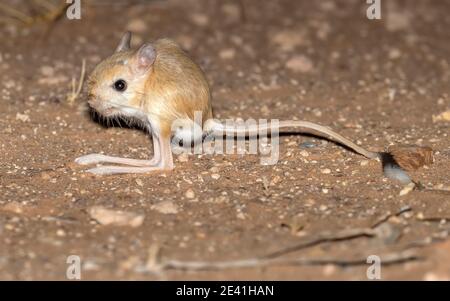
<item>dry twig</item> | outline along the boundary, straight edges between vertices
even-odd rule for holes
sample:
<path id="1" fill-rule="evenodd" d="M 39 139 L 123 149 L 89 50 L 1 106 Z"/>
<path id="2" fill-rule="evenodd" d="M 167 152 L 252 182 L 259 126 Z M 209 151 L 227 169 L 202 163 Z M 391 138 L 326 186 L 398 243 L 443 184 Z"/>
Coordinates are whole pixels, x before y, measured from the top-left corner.
<path id="1" fill-rule="evenodd" d="M 326 242 L 338 241 L 351 239 L 361 237 L 372 237 L 376 235 L 376 233 L 373 229 L 369 228 L 357 228 L 355 229 L 347 229 L 340 231 L 336 233 L 324 232 L 318 235 L 291 246 L 274 252 L 262 257 L 263 258 L 273 258 L 288 254 L 299 250 L 317 245 Z"/>
<path id="2" fill-rule="evenodd" d="M 45 0 L 34 0 L 33 3 L 38 5 L 45 9 L 40 9 L 40 11 L 37 15 L 31 16 L 27 15 L 19 10 L 5 4 L 0 4 L 0 11 L 3 11 L 7 16 L 2 18 L 3 22 L 8 23 L 14 23 L 18 22 L 23 25 L 27 26 L 31 26 L 40 23 L 48 23 L 52 24 L 63 16 L 67 9 L 70 4 L 64 3 L 58 6 L 56 6 L 49 2 Z"/>
<path id="3" fill-rule="evenodd" d="M 84 58 L 82 61 L 82 65 L 80 77 L 78 83 L 78 87 L 77 87 L 75 78 L 72 78 L 72 90 L 69 94 L 67 98 L 67 102 L 71 105 L 73 104 L 78 97 L 81 92 L 83 85 L 85 77 L 86 69 L 86 61 Z"/>
<path id="4" fill-rule="evenodd" d="M 393 213 L 389 211 L 383 215 L 369 227 L 372 228 L 372 229 L 377 227 L 383 223 L 387 221 L 392 217 L 395 216 L 399 216 L 404 213 L 412 210 L 410 206 L 405 206 L 401 208 L 400 209 L 400 210 L 396 212 Z"/>

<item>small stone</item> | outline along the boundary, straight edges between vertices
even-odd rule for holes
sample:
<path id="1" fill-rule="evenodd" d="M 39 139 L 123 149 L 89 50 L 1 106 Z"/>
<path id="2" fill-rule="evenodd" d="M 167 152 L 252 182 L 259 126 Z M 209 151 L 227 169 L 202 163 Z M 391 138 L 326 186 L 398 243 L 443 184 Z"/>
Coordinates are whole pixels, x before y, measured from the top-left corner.
<path id="1" fill-rule="evenodd" d="M 185 197 L 189 199 L 194 199 L 195 197 L 195 193 L 192 189 L 188 189 L 185 193 Z"/>
<path id="2" fill-rule="evenodd" d="M 219 174 L 212 174 L 211 177 L 212 179 L 217 180 L 221 177 L 220 176 Z"/>
<path id="3" fill-rule="evenodd" d="M 213 173 L 218 173 L 219 172 L 219 168 L 216 166 L 214 166 L 210 168 L 209 171 Z"/>
<path id="4" fill-rule="evenodd" d="M 309 153 L 307 151 L 303 150 L 300 152 L 300 156 L 301 155 L 304 157 L 308 157 L 309 155 Z"/>
<path id="5" fill-rule="evenodd" d="M 306 207 L 313 207 L 316 203 L 317 202 L 313 199 L 308 199 L 304 202 Z"/>
<path id="6" fill-rule="evenodd" d="M 423 220 L 425 217 L 423 213 L 424 212 L 419 212 L 416 216 L 417 219 L 419 220 Z"/>
<path id="7" fill-rule="evenodd" d="M 51 175 L 49 175 L 49 174 L 45 172 L 41 174 L 41 178 L 44 180 L 50 180 L 51 179 Z"/>
<path id="8" fill-rule="evenodd" d="M 329 192 L 329 189 L 325 188 L 323 188 L 322 191 L 325 195 L 326 194 Z"/>
<path id="9" fill-rule="evenodd" d="M 207 15 L 199 13 L 195 13 L 191 15 L 190 18 L 193 23 L 198 26 L 205 26 L 209 24 L 209 19 Z"/>
<path id="10" fill-rule="evenodd" d="M 450 121 L 450 110 L 446 111 L 445 111 L 437 115 L 434 115 L 432 116 L 433 122 L 443 122 Z"/>
<path id="11" fill-rule="evenodd" d="M 271 42 L 276 45 L 283 51 L 290 51 L 294 50 L 297 46 L 305 45 L 306 43 L 305 35 L 297 30 L 286 30 L 284 31 L 280 31 L 273 35 L 271 35 Z"/>
<path id="12" fill-rule="evenodd" d="M 412 182 L 408 184 L 400 191 L 399 196 L 404 196 L 408 194 L 415 189 L 416 185 L 416 184 Z"/>
<path id="13" fill-rule="evenodd" d="M 390 48 L 388 55 L 390 59 L 394 60 L 400 58 L 402 54 L 400 50 L 396 48 L 392 48 L 391 50 Z"/>
<path id="14" fill-rule="evenodd" d="M 25 114 L 17 113 L 16 116 L 16 120 L 18 120 L 24 122 L 29 122 L 30 120 L 30 119 L 29 115 Z"/>
<path id="15" fill-rule="evenodd" d="M 143 181 L 140 179 L 136 179 L 135 181 L 137 185 L 142 186 L 140 187 L 144 186 Z"/>
<path id="16" fill-rule="evenodd" d="M 276 175 L 270 182 L 270 186 L 275 186 L 280 183 L 282 182 L 282 178 L 280 176 Z"/>
<path id="17" fill-rule="evenodd" d="M 229 60 L 234 58 L 235 56 L 235 49 L 231 48 L 226 49 L 222 50 L 219 53 L 219 57 L 224 60 Z"/>
<path id="18" fill-rule="evenodd" d="M 245 218 L 246 218 L 244 213 L 242 212 L 238 212 L 236 216 L 238 219 L 245 220 Z"/>
<path id="19" fill-rule="evenodd" d="M 105 208 L 101 206 L 94 206 L 90 208 L 89 207 L 88 212 L 92 218 L 102 225 L 106 225 L 125 226 L 137 227 L 141 226 L 143 222 L 145 217 L 143 214 L 139 214 L 131 212 L 126 212 L 119 210 L 113 210 Z"/>
<path id="20" fill-rule="evenodd" d="M 66 236 L 66 234 L 64 230 L 62 229 L 58 229 L 56 233 L 56 235 L 62 237 Z"/>
<path id="21" fill-rule="evenodd" d="M 291 71 L 303 73 L 307 73 L 312 71 L 313 69 L 313 64 L 311 60 L 305 56 L 303 55 L 298 55 L 293 57 L 286 62 L 286 68 L 290 69 Z"/>
<path id="22" fill-rule="evenodd" d="M 180 211 L 179 210 L 178 206 L 171 201 L 164 201 L 159 203 L 158 203 L 151 206 L 151 209 L 159 212 L 163 214 L 176 214 Z"/>
<path id="23" fill-rule="evenodd" d="M 323 268 L 323 272 L 324 276 L 330 276 L 334 274 L 337 270 L 336 266 L 332 264 L 328 264 Z"/>
<path id="24" fill-rule="evenodd" d="M 331 172 L 331 170 L 327 168 L 326 169 L 322 169 L 321 172 L 323 174 L 330 174 Z"/>
<path id="25" fill-rule="evenodd" d="M 360 162 L 360 165 L 362 166 L 366 166 L 370 163 L 369 162 L 368 160 L 364 160 Z"/>

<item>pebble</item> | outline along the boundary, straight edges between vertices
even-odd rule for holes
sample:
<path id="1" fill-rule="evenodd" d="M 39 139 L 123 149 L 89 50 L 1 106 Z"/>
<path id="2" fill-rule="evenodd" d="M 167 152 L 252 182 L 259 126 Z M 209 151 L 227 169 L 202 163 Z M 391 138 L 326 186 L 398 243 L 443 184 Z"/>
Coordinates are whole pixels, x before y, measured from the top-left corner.
<path id="1" fill-rule="evenodd" d="M 219 52 L 219 57 L 224 60 L 229 60 L 234 58 L 235 56 L 235 49 L 231 48 L 227 48 L 229 49 L 224 49 Z"/>
<path id="2" fill-rule="evenodd" d="M 309 153 L 307 151 L 303 150 L 300 152 L 300 156 L 301 155 L 304 157 L 308 157 L 309 155 Z"/>
<path id="3" fill-rule="evenodd" d="M 188 189 L 185 193 L 185 197 L 189 199 L 194 199 L 195 197 L 195 193 L 192 189 Z"/>
<path id="4" fill-rule="evenodd" d="M 191 15 L 190 18 L 193 23 L 198 26 L 205 26 L 209 24 L 209 19 L 207 15 L 199 13 L 195 13 Z"/>
<path id="5" fill-rule="evenodd" d="M 399 192 L 399 196 L 404 196 L 408 194 L 415 189 L 416 186 L 415 183 L 412 182 L 408 184 Z"/>
<path id="6" fill-rule="evenodd" d="M 323 269 L 323 275 L 328 276 L 332 276 L 337 270 L 336 266 L 332 264 L 327 264 Z"/>
<path id="7" fill-rule="evenodd" d="M 326 169 L 322 169 L 321 172 L 323 174 L 330 174 L 331 172 L 331 170 L 327 168 Z"/>
<path id="8" fill-rule="evenodd" d="M 300 46 L 306 44 L 306 40 L 305 39 L 304 34 L 300 33 L 296 30 L 284 30 L 286 31 L 281 31 L 272 36 L 271 37 L 271 41 L 272 43 L 277 45 L 283 51 L 290 51 L 294 50 L 297 46 Z"/>
<path id="9" fill-rule="evenodd" d="M 58 229 L 56 233 L 57 236 L 62 237 L 66 236 L 66 234 L 64 230 L 62 229 Z"/>
<path id="10" fill-rule="evenodd" d="M 30 120 L 30 119 L 29 115 L 25 114 L 17 113 L 16 116 L 16 120 L 18 120 L 24 122 L 29 122 Z"/>
<path id="11" fill-rule="evenodd" d="M 179 211 L 179 207 L 171 201 L 165 201 L 158 203 L 151 206 L 151 209 L 159 212 L 163 214 L 177 214 Z"/>
<path id="12" fill-rule="evenodd" d="M 433 115 L 432 118 L 433 122 L 441 122 L 450 121 L 450 110 L 446 111 L 445 111 L 437 115 Z"/>
<path id="13" fill-rule="evenodd" d="M 212 174 L 211 177 L 212 179 L 217 180 L 221 177 L 220 176 L 219 174 Z"/>
<path id="14" fill-rule="evenodd" d="M 320 205 L 319 210 L 321 211 L 325 211 L 329 208 L 325 205 Z"/>
<path id="15" fill-rule="evenodd" d="M 394 60 L 399 58 L 403 55 L 402 54 L 400 50 L 396 48 L 391 48 L 393 49 L 390 49 L 388 54 L 389 58 L 389 59 Z"/>
<path id="16" fill-rule="evenodd" d="M 244 213 L 242 212 L 238 212 L 236 215 L 237 218 L 242 220 L 246 220 L 244 219 L 246 218 Z"/>
<path id="17" fill-rule="evenodd" d="M 131 212 L 126 212 L 119 210 L 113 210 L 100 206 L 93 206 L 88 209 L 88 212 L 92 218 L 102 225 L 128 226 L 130 226 L 134 228 L 142 225 L 145 217 L 143 214 L 139 214 Z"/>

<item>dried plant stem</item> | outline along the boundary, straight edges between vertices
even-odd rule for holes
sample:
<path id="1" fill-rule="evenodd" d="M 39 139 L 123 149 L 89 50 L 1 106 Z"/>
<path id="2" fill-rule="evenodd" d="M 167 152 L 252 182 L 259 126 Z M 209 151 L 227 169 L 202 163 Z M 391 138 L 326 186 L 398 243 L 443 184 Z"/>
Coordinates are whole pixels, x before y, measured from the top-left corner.
<path id="1" fill-rule="evenodd" d="M 361 237 L 371 237 L 376 235 L 376 231 L 371 228 L 358 228 L 354 229 L 347 229 L 340 231 L 336 233 L 324 232 L 311 238 L 291 246 L 282 249 L 269 254 L 262 258 L 274 258 L 306 248 L 310 247 L 326 242 L 331 242 L 335 241 L 346 240 Z"/>
<path id="2" fill-rule="evenodd" d="M 260 268 L 275 265 L 321 265 L 332 264 L 341 266 L 358 265 L 367 265 L 367 258 L 346 259 L 338 258 L 314 258 L 298 257 L 296 258 L 280 258 L 268 259 L 254 258 L 241 260 L 227 261 L 204 262 L 202 261 L 187 261 L 169 260 L 161 263 L 158 271 L 171 269 L 180 270 L 198 271 L 205 270 L 220 270 L 242 268 Z M 399 252 L 380 255 L 383 265 L 395 264 L 420 259 L 420 257 L 410 250 Z"/>
<path id="3" fill-rule="evenodd" d="M 69 104 L 73 104 L 78 97 L 81 92 L 83 85 L 85 77 L 86 69 L 86 61 L 84 58 L 82 61 L 82 65 L 80 77 L 78 81 L 78 87 L 76 86 L 76 82 L 75 78 L 72 78 L 72 90 L 70 94 L 69 93 L 68 98 L 67 100 Z"/>
<path id="4" fill-rule="evenodd" d="M 13 17 L 26 24 L 30 24 L 33 22 L 33 18 L 27 15 L 16 9 L 5 4 L 0 4 L 0 9 L 10 16 Z"/>
<path id="5" fill-rule="evenodd" d="M 32 1 L 44 8 L 48 10 L 49 11 L 51 11 L 55 10 L 55 6 L 50 2 L 47 0 L 34 0 Z"/>
<path id="6" fill-rule="evenodd" d="M 409 207 L 405 207 L 393 214 L 389 213 L 372 226 L 374 227 L 350 229 L 345 229 L 334 233 L 326 231 L 293 245 L 260 257 L 237 260 L 208 262 L 204 261 L 191 261 L 169 260 L 160 261 L 156 255 L 159 251 L 152 252 L 146 267 L 147 272 L 159 273 L 164 270 L 172 269 L 179 270 L 197 271 L 204 270 L 217 270 L 247 268 L 260 268 L 275 265 L 321 265 L 330 264 L 342 266 L 357 265 L 367 265 L 367 258 L 354 258 L 350 259 L 340 258 L 312 258 L 308 257 L 282 258 L 286 254 L 326 242 L 332 242 L 346 240 L 361 237 L 372 237 L 376 235 L 376 231 L 374 228 L 387 220 L 389 216 L 398 215 L 411 209 Z M 379 256 L 385 265 L 400 263 L 407 261 L 416 260 L 421 258 L 412 250 L 404 249 L 403 251 L 384 254 Z"/>
<path id="7" fill-rule="evenodd" d="M 44 8 L 45 12 L 42 13 L 35 16 L 30 16 L 16 9 L 5 4 L 0 4 L 0 11 L 6 12 L 7 17 L 11 20 L 7 23 L 12 23 L 16 21 L 20 22 L 21 24 L 30 26 L 40 22 L 48 23 L 52 23 L 59 19 L 64 13 L 69 4 L 63 3 L 57 7 L 45 0 L 34 0 L 33 2 L 38 4 Z"/>

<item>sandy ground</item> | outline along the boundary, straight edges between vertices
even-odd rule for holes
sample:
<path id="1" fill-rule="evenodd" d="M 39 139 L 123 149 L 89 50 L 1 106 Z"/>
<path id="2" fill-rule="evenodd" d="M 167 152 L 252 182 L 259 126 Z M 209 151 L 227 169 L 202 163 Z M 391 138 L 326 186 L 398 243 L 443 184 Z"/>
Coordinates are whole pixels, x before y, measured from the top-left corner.
<path id="1" fill-rule="evenodd" d="M 25 27 L 9 24 L 0 27 L 0 210 L 0 279 L 66 279 L 67 257 L 72 254 L 81 257 L 82 279 L 367 279 L 367 257 L 374 254 L 381 258 L 381 279 L 450 279 L 450 242 L 448 238 L 450 211 L 450 123 L 442 113 L 450 110 L 450 1 L 382 1 L 382 20 L 367 20 L 365 1 L 205 1 L 175 1 L 142 1 L 134 5 L 121 1 L 93 1 L 83 6 L 82 20 L 61 19 L 51 26 L 41 24 Z M 383 177 L 379 161 L 370 161 L 331 142 L 305 135 L 284 135 L 280 137 L 280 160 L 275 166 L 263 166 L 258 155 L 193 155 L 176 157 L 174 172 L 95 177 L 73 162 L 76 157 L 95 152 L 137 158 L 151 157 L 151 138 L 141 130 L 132 128 L 108 127 L 92 120 L 87 110 L 85 90 L 73 104 L 67 101 L 72 79 L 79 78 L 82 59 L 86 60 L 87 72 L 112 52 L 125 29 L 135 32 L 133 46 L 167 36 L 181 44 L 204 70 L 211 85 L 215 115 L 220 118 L 304 119 L 329 126 L 371 150 L 382 150 L 391 144 L 431 146 L 435 153 L 435 163 L 410 174 L 425 188 L 400 195 L 403 185 Z M 261 257 L 292 246 L 303 246 L 297 251 L 278 257 L 302 261 L 253 267 L 198 271 L 158 266 L 172 260 L 208 263 Z M 103 224 L 91 214 L 96 205 L 110 210 L 105 215 L 125 212 L 135 219 L 120 226 Z M 29 8 L 24 2 L 9 0 L 10 4 L 23 11 Z"/>

